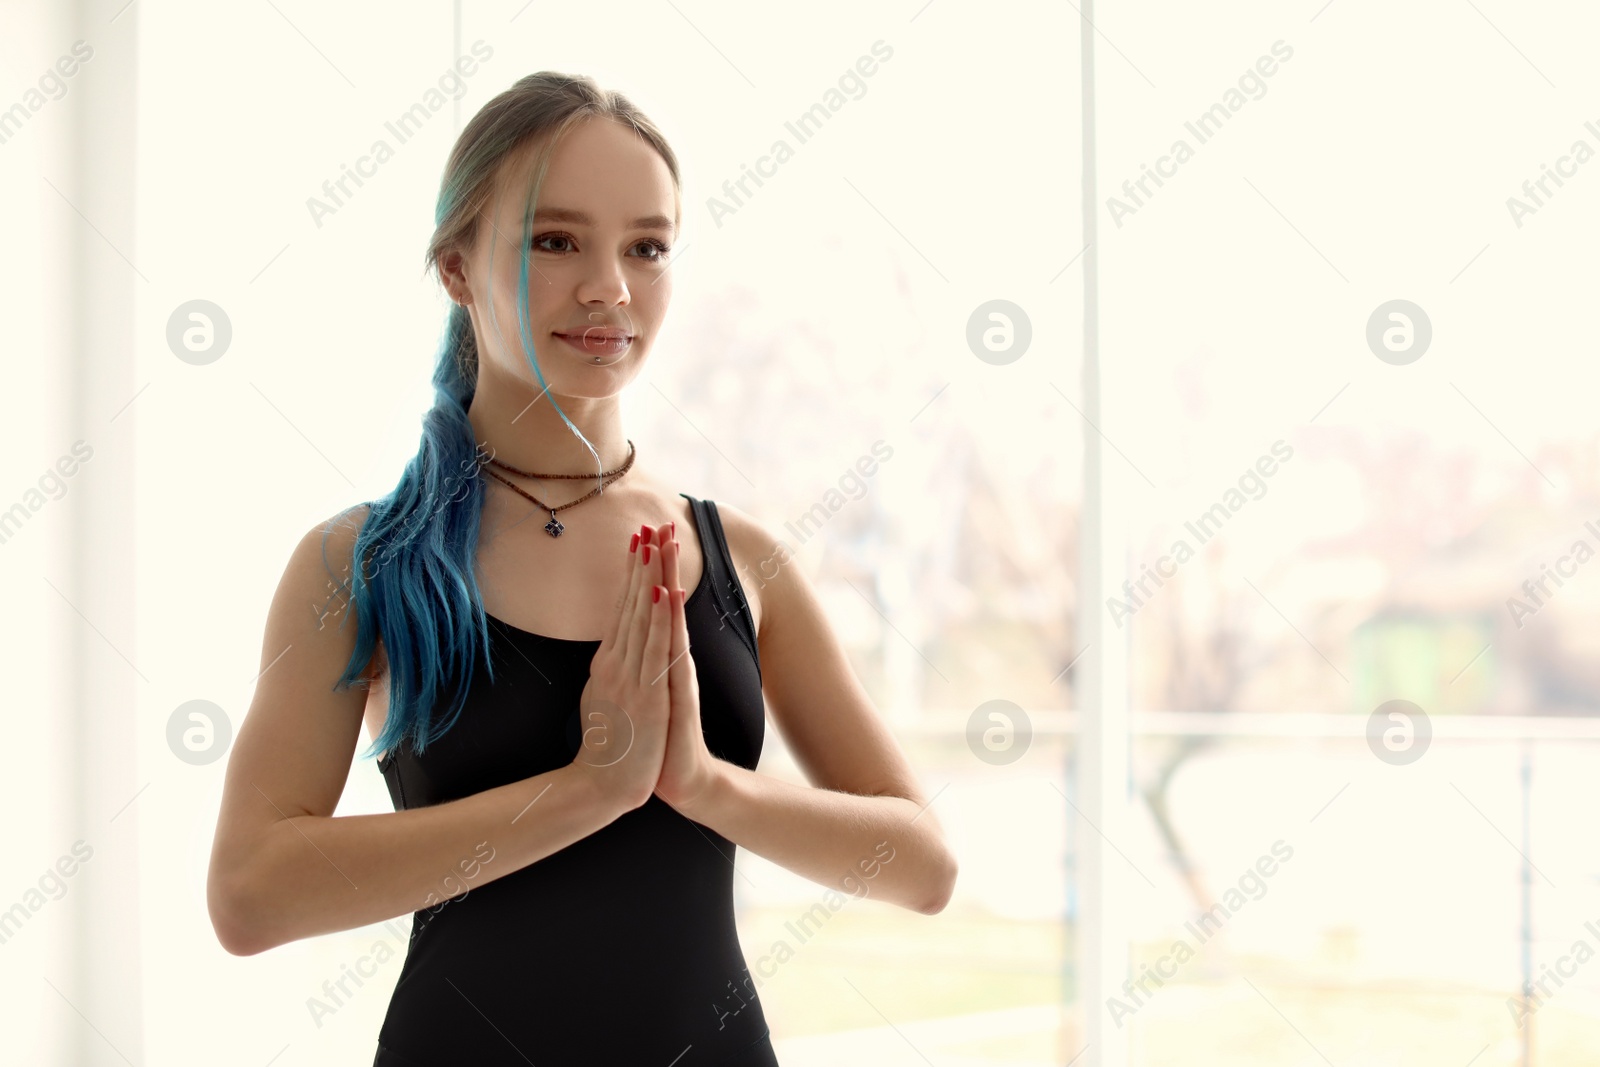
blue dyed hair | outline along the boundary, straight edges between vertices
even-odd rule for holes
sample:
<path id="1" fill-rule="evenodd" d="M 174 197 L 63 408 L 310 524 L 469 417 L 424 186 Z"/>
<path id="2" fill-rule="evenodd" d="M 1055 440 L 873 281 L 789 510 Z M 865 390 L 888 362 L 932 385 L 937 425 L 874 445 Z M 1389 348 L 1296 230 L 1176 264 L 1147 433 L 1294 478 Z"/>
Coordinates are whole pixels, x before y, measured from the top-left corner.
<path id="1" fill-rule="evenodd" d="M 436 402 L 423 418 L 420 446 L 390 493 L 373 502 L 355 541 L 352 558 L 363 562 L 344 582 L 343 594 L 354 603 L 357 632 L 354 650 L 334 689 L 345 689 L 364 680 L 381 636 L 388 675 L 388 713 L 383 729 L 362 754 L 363 759 L 408 742 L 419 753 L 457 722 L 480 654 L 493 680 L 487 624 L 475 568 L 485 481 L 480 475 L 480 450 L 467 413 L 478 382 L 478 345 L 468 308 L 457 304 L 449 313 L 433 375 Z M 572 125 L 598 116 L 623 124 L 651 145 L 665 161 L 676 189 L 682 189 L 676 157 L 657 127 L 620 93 L 601 89 L 592 78 L 545 71 L 526 76 L 487 103 L 462 130 L 446 165 L 425 267 L 436 270 L 446 252 L 468 252 L 480 237 L 479 217 L 489 202 L 504 163 L 527 143 L 543 138 L 524 212 L 519 274 L 518 335 L 539 383 L 550 394 L 535 354 L 529 323 L 529 269 L 532 215 L 554 146 Z M 556 404 L 562 420 L 589 448 L 601 473 L 599 454 Z M 443 717 L 435 711 L 446 692 L 454 696 Z M 490 300 L 487 315 L 497 331 L 499 326 Z"/>

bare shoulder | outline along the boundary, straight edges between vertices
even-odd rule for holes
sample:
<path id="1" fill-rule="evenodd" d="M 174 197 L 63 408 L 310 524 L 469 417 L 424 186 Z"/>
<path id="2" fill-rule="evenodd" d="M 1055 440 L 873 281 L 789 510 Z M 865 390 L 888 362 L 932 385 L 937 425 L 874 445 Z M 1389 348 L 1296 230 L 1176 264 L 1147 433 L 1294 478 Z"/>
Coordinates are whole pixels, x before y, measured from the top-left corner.
<path id="1" fill-rule="evenodd" d="M 331 626 L 348 632 L 353 646 L 354 628 L 353 610 L 352 591 L 355 545 L 371 510 L 370 503 L 361 503 L 346 509 L 315 525 L 306 532 L 291 559 L 289 566 L 295 581 L 302 589 L 314 589 L 313 606 L 318 631 Z M 386 661 L 380 639 L 372 659 L 362 675 L 369 680 L 382 673 Z"/>
<path id="2" fill-rule="evenodd" d="M 329 579 L 350 577 L 355 542 L 370 512 L 370 504 L 362 503 L 348 508 L 313 526 L 304 536 L 303 545 L 316 544 L 315 558 L 319 560 Z"/>
<path id="3" fill-rule="evenodd" d="M 776 581 L 792 557 L 789 547 L 764 523 L 732 504 L 718 500 L 716 506 L 741 585 L 750 604 L 758 637 L 765 637 L 775 617 L 772 610 L 782 598 L 783 584 Z"/>

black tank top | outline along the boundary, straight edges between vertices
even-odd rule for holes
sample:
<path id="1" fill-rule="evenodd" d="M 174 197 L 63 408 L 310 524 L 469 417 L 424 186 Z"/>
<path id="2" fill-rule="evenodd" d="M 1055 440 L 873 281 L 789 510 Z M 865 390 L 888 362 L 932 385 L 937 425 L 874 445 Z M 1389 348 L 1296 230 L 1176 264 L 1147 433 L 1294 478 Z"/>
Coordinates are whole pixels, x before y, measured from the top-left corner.
<path id="1" fill-rule="evenodd" d="M 509 875 L 475 886 L 459 870 L 435 904 L 414 912 L 408 951 L 380 1033 L 375 1067 L 650 1065 L 681 1067 L 777 1067 L 764 1015 L 737 939 L 732 896 L 736 845 L 654 797 L 602 829 Z M 461 716 L 421 757 L 403 742 L 377 762 L 397 810 L 446 802 L 568 765 L 578 752 L 578 705 L 599 640 L 557 640 L 488 617 L 495 684 L 478 663 Z M 764 717 L 756 637 L 715 505 L 681 493 L 689 501 L 706 565 L 684 608 L 700 695 L 703 732 L 711 754 L 753 771 L 762 749 Z M 492 862 L 492 833 L 471 861 Z"/>

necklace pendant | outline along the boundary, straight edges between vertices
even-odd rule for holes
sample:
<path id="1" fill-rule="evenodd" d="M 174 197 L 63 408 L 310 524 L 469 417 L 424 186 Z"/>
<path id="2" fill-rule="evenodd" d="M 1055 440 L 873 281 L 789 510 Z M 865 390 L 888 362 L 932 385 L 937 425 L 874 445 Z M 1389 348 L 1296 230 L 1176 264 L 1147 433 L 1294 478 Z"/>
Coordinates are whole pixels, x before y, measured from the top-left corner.
<path id="1" fill-rule="evenodd" d="M 564 530 L 564 525 L 556 519 L 554 512 L 552 510 L 550 521 L 544 525 L 544 529 L 553 537 L 559 537 Z"/>

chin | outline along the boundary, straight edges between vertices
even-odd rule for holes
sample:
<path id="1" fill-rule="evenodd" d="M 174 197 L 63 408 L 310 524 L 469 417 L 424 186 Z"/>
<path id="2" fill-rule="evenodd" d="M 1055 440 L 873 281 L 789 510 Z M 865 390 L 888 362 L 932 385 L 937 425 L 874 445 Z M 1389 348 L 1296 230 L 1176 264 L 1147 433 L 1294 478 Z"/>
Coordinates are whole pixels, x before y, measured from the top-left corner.
<path id="1" fill-rule="evenodd" d="M 640 364 L 635 358 L 624 358 L 613 363 L 596 365 L 579 363 L 552 375 L 548 367 L 544 367 L 546 379 L 550 384 L 549 393 L 560 400 L 566 398 L 592 400 L 608 399 L 617 396 L 636 377 Z M 537 381 L 533 381 L 534 388 L 538 388 Z"/>

